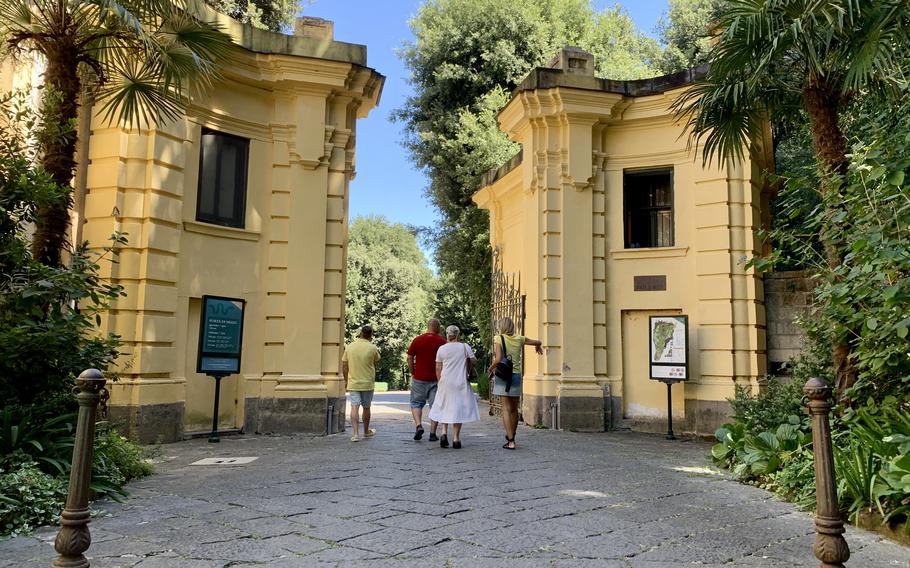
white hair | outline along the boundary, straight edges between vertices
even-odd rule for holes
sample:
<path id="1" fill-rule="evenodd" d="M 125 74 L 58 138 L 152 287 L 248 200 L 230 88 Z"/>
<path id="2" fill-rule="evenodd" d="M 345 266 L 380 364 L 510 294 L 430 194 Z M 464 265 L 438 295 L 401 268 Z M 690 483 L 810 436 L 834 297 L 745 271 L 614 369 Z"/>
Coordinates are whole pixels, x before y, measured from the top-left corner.
<path id="1" fill-rule="evenodd" d="M 460 330 L 457 326 L 453 325 L 446 326 L 446 334 L 447 338 L 456 338 L 460 335 Z"/>

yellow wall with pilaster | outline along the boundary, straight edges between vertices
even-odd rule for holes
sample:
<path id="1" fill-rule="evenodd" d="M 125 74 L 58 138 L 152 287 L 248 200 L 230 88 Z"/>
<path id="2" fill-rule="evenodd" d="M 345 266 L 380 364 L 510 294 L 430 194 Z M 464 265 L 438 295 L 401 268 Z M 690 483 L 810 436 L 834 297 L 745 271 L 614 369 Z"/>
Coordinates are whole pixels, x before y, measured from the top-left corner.
<path id="1" fill-rule="evenodd" d="M 110 386 L 113 415 L 128 423 L 126 429 L 145 441 L 178 439 L 184 433 L 212 427 L 213 380 L 195 372 L 200 300 L 205 293 L 246 299 L 241 374 L 223 379 L 218 420 L 222 428 L 256 427 L 246 412 L 269 413 L 283 430 L 325 430 L 326 418 L 319 404 L 307 408 L 323 413 L 294 428 L 294 412 L 265 410 L 264 401 L 279 409 L 284 401 L 343 401 L 344 391 L 339 369 L 343 343 L 348 186 L 353 176 L 356 122 L 377 105 L 384 78 L 366 66 L 363 46 L 296 38 L 257 31 L 232 23 L 240 44 L 245 32 L 264 37 L 263 52 L 237 48 L 234 59 L 221 70 L 224 77 L 205 98 L 192 101 L 183 118 L 130 131 L 93 117 L 85 203 L 74 215 L 91 247 L 102 253 L 113 231 L 127 232 L 127 244 L 119 248 L 119 263 L 102 265 L 105 277 L 123 286 L 126 293 L 103 317 L 102 330 L 119 334 L 125 343 L 116 381 Z M 195 220 L 202 127 L 249 139 L 245 227 L 237 229 Z M 179 427 L 161 423 L 179 419 Z"/>

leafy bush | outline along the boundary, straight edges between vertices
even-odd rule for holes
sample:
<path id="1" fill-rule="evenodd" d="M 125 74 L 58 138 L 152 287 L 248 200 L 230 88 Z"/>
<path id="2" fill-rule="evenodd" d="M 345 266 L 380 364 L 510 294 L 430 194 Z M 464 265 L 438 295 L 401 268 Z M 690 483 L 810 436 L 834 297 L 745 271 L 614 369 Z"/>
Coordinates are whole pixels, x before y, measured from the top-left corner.
<path id="1" fill-rule="evenodd" d="M 848 410 L 838 424 L 842 430 L 837 436 L 835 451 L 835 464 L 838 476 L 838 495 L 841 506 L 854 521 L 862 511 L 877 511 L 888 521 L 906 520 L 910 515 L 910 401 L 900 401 L 893 397 L 886 397 L 880 405 L 870 401 L 867 405 Z"/>
<path id="2" fill-rule="evenodd" d="M 756 433 L 775 429 L 778 425 L 789 423 L 791 416 L 803 416 L 805 412 L 801 402 L 803 395 L 802 386 L 796 382 L 774 377 L 769 377 L 760 389 L 758 394 L 753 396 L 749 389 L 740 386 L 736 387 L 735 396 L 730 401 L 732 412 L 732 418 L 737 422 L 743 424 L 748 431 Z"/>
<path id="3" fill-rule="evenodd" d="M 766 487 L 797 505 L 800 509 L 809 510 L 814 509 L 816 502 L 816 489 L 814 473 L 814 456 L 808 443 L 794 453 L 789 463 L 783 465 L 780 470 L 769 475 Z"/>
<path id="4" fill-rule="evenodd" d="M 712 456 L 715 462 L 727 468 L 732 468 L 736 463 L 738 455 L 743 452 L 745 442 L 746 430 L 745 424 L 740 421 L 736 421 L 724 425 L 715 432 L 715 437 L 720 442 L 712 447 Z"/>
<path id="5" fill-rule="evenodd" d="M 71 414 L 49 417 L 34 416 L 26 409 L 3 408 L 0 412 L 0 467 L 11 468 L 23 463 L 35 463 L 46 473 L 53 475 L 66 475 L 69 470 L 74 445 L 75 415 Z"/>
<path id="6" fill-rule="evenodd" d="M 838 500 L 841 508 L 854 523 L 862 512 L 877 512 L 888 522 L 906 522 L 910 515 L 910 401 L 887 397 L 879 403 L 870 399 L 866 405 L 847 409 L 832 422 Z M 766 391 L 767 405 L 762 409 L 757 401 L 761 395 L 753 397 L 744 392 L 737 393 L 737 410 L 735 420 L 716 431 L 718 442 L 711 450 L 715 462 L 729 469 L 740 479 L 757 483 L 808 509 L 815 506 L 814 460 L 811 448 L 811 433 L 807 418 L 794 415 L 788 416 L 785 422 L 772 429 L 753 428 L 768 423 L 787 406 L 782 395 L 785 389 Z"/>
<path id="7" fill-rule="evenodd" d="M 791 415 L 787 423 L 781 424 L 773 431 L 750 432 L 743 422 L 727 423 L 714 434 L 719 442 L 712 449 L 712 455 L 717 463 L 730 468 L 737 477 L 744 479 L 750 479 L 774 473 L 804 454 L 804 449 L 810 441 L 808 433 L 801 428 L 802 420 L 797 416 Z"/>
<path id="8" fill-rule="evenodd" d="M 851 521 L 856 522 L 860 512 L 878 504 L 876 485 L 879 481 L 878 473 L 882 465 L 882 458 L 867 445 L 860 443 L 854 437 L 849 444 L 835 446 L 834 451 L 835 466 L 837 477 L 838 500 L 846 511 Z"/>
<path id="9" fill-rule="evenodd" d="M 101 423 L 95 437 L 92 478 L 89 488 L 98 495 L 108 495 L 115 499 L 129 496 L 123 486 L 131 480 L 147 476 L 154 472 L 152 464 L 145 458 L 141 447 L 121 435 L 107 423 Z"/>
<path id="10" fill-rule="evenodd" d="M 884 517 L 885 522 L 902 518 L 906 521 L 910 516 L 910 438 L 889 437 L 896 443 L 904 440 L 899 454 L 883 465 L 881 476 L 884 483 L 878 486 L 876 497 L 885 500 L 889 506 L 890 510 Z M 906 530 L 910 533 L 910 522 L 907 522 Z"/>
<path id="11" fill-rule="evenodd" d="M 13 470 L 0 469 L 0 535 L 15 535 L 29 532 L 38 526 L 56 522 L 65 500 L 67 484 L 66 478 L 51 476 L 41 470 L 35 462 L 28 461 L 17 465 Z"/>
<path id="12" fill-rule="evenodd" d="M 18 489 L 7 491 L 5 486 L 0 494 L 0 536 L 26 532 L 38 525 L 56 520 L 55 516 L 63 502 L 70 473 L 75 431 L 76 414 L 56 416 L 41 413 L 41 407 L 10 407 L 0 410 L 0 487 L 5 483 L 12 487 L 19 482 Z M 118 500 L 128 495 L 123 486 L 131 480 L 152 474 L 153 467 L 144 457 L 142 448 L 119 434 L 106 423 L 100 423 L 96 431 L 90 488 L 95 498 L 106 495 Z M 35 509 L 27 514 L 22 511 L 31 507 Z M 63 496 L 56 494 L 58 485 Z M 9 515 L 12 520 L 7 520 L 3 515 Z"/>

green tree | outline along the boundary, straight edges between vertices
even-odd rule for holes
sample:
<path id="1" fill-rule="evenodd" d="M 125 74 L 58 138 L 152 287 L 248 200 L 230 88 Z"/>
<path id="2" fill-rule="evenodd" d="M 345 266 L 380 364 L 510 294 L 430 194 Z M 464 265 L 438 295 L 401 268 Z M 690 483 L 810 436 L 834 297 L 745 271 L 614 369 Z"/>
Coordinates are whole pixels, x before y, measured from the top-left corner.
<path id="1" fill-rule="evenodd" d="M 206 0 L 207 3 L 217 10 L 237 20 L 251 25 L 257 28 L 278 32 L 285 30 L 294 23 L 294 18 L 301 12 L 299 0 Z"/>
<path id="2" fill-rule="evenodd" d="M 37 53 L 45 58 L 44 93 L 41 114 L 44 123 L 56 129 L 39 140 L 41 165 L 59 187 L 69 188 L 74 174 L 76 135 L 75 124 L 82 95 L 97 98 L 107 119 L 142 125 L 152 121 L 174 119 L 185 105 L 187 95 L 208 88 L 218 75 L 218 63 L 230 52 L 231 40 L 217 25 L 204 21 L 180 0 L 122 0 L 118 2 L 103 0 L 0 0 L 0 42 L 5 50 L 14 53 Z M 71 198 L 68 193 L 65 200 L 41 204 L 36 215 L 36 227 L 32 246 L 36 259 L 52 266 L 59 266 L 66 239 Z"/>
<path id="3" fill-rule="evenodd" d="M 659 63 L 662 72 L 669 73 L 700 65 L 707 62 L 710 49 L 711 33 L 714 24 L 720 17 L 724 0 L 669 0 L 669 9 L 658 22 L 657 30 L 666 48 Z"/>
<path id="4" fill-rule="evenodd" d="M 581 47 L 597 55 L 597 74 L 615 79 L 630 79 L 656 75 L 661 50 L 656 41 L 638 32 L 627 13 L 618 6 L 596 14 L 589 0 L 428 0 L 410 22 L 415 40 L 405 45 L 400 54 L 409 68 L 415 93 L 394 115 L 405 124 L 406 145 L 415 164 L 426 171 L 430 180 L 427 194 L 443 218 L 435 238 L 435 261 L 441 272 L 450 276 L 442 281 L 444 292 L 463 294 L 473 321 L 470 325 L 489 338 L 489 302 L 491 259 L 488 235 L 488 215 L 472 204 L 470 197 L 479 189 L 479 176 L 511 158 L 518 149 L 498 128 L 495 115 L 507 102 L 511 92 L 533 67 L 545 65 L 567 44 Z"/>
<path id="5" fill-rule="evenodd" d="M 848 172 L 847 141 L 841 122 L 846 104 L 860 93 L 870 94 L 901 90 L 907 82 L 901 67 L 910 42 L 910 7 L 904 0 L 831 0 L 823 2 L 812 0 L 726 0 L 717 27 L 720 36 L 708 56 L 711 67 L 708 76 L 677 101 L 676 112 L 688 118 L 694 140 L 704 141 L 704 159 L 742 159 L 744 150 L 759 138 L 766 122 L 802 109 L 808 116 L 815 155 L 822 172 L 820 187 L 827 206 L 822 213 L 827 222 L 821 236 L 831 271 L 841 265 L 846 250 L 838 246 L 837 236 L 842 230 L 837 212 L 838 180 Z M 838 393 L 843 394 L 857 379 L 851 356 L 851 344 L 846 330 L 833 339 L 832 359 Z"/>
<path id="6" fill-rule="evenodd" d="M 99 257 L 82 246 L 76 248 L 63 266 L 49 266 L 35 260 L 29 249 L 29 229 L 42 205 L 65 202 L 69 193 L 56 184 L 52 176 L 36 163 L 38 152 L 33 138 L 27 138 L 27 133 L 37 131 L 38 139 L 48 135 L 21 93 L 0 95 L 0 398 L 11 406 L 41 404 L 58 416 L 61 407 L 72 403 L 70 392 L 73 380 L 83 369 L 91 367 L 107 370 L 118 357 L 119 339 L 114 335 L 103 336 L 96 334 L 95 326 L 100 312 L 121 295 L 122 287 L 103 282 L 99 273 Z"/>
<path id="7" fill-rule="evenodd" d="M 370 217 L 355 218 L 350 227 L 347 265 L 346 306 L 346 341 L 350 342 L 357 336 L 362 325 L 370 324 L 375 330 L 374 341 L 382 355 L 377 371 L 380 377 L 397 377 L 404 362 L 405 352 L 412 338 L 423 330 L 430 315 L 430 299 L 434 287 L 433 278 L 423 254 L 419 249 L 414 231 L 401 224 L 391 223 L 384 217 Z"/>

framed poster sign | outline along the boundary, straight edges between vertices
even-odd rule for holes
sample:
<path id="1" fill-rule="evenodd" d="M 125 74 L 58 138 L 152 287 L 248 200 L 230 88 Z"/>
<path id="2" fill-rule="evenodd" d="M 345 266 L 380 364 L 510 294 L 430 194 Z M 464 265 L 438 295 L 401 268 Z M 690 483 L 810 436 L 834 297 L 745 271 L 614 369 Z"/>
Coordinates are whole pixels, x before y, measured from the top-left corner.
<path id="1" fill-rule="evenodd" d="M 689 379 L 688 344 L 688 317 L 684 315 L 653 316 L 649 316 L 649 356 L 650 378 L 655 380 L 668 381 L 683 381 Z"/>
<path id="2" fill-rule="evenodd" d="M 204 295 L 202 299 L 199 344 L 197 360 L 197 372 L 212 375 L 226 375 L 240 373 L 245 300 L 241 299 Z"/>

